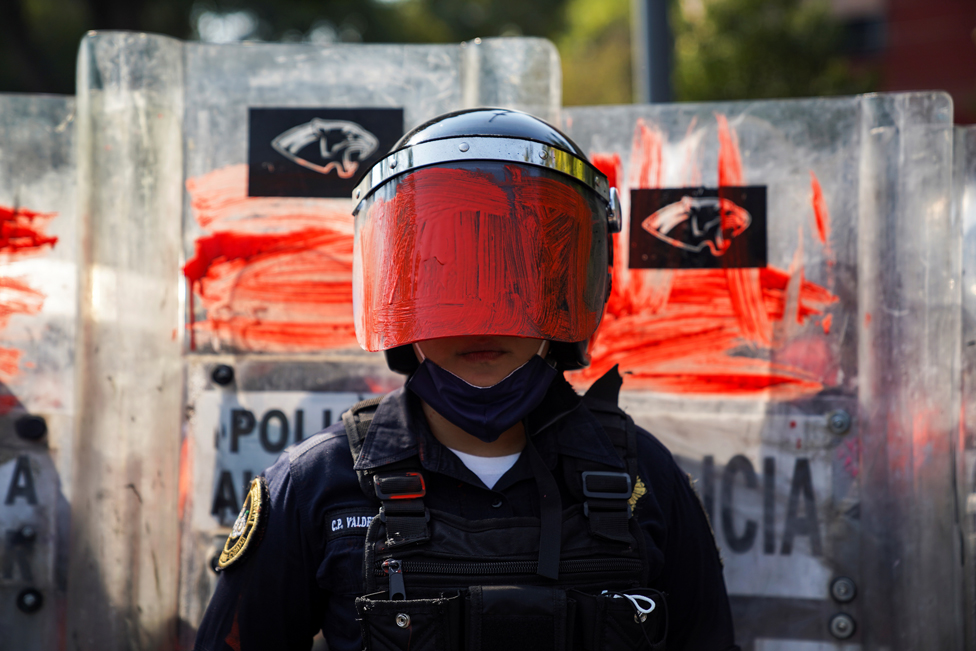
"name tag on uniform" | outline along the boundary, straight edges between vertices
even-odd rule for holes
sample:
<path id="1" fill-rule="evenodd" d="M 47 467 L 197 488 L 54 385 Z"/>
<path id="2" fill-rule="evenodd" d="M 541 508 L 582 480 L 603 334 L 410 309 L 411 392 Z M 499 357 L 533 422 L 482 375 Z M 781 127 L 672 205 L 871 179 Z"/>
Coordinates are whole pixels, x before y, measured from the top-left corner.
<path id="1" fill-rule="evenodd" d="M 366 509 L 358 508 L 327 513 L 326 541 L 343 536 L 356 535 L 365 535 L 376 513 Z"/>

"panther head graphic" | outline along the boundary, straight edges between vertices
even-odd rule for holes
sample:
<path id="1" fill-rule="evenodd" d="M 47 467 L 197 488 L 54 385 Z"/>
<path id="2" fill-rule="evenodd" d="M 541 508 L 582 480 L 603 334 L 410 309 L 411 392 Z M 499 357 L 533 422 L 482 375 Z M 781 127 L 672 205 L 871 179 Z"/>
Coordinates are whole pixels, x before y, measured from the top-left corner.
<path id="1" fill-rule="evenodd" d="M 360 163 L 376 151 L 379 144 L 378 138 L 358 124 L 351 121 L 315 119 L 289 129 L 275 137 L 271 143 L 272 147 L 287 158 L 302 166 L 323 174 L 327 174 L 334 169 L 339 177 L 345 179 L 352 177 L 357 172 Z M 320 143 L 316 157 L 314 148 L 302 156 L 302 151 L 316 142 Z"/>
<path id="2" fill-rule="evenodd" d="M 732 239 L 744 232 L 751 224 L 752 218 L 749 212 L 729 199 L 718 197 L 693 197 L 685 195 L 678 201 L 661 208 L 641 222 L 642 228 L 659 239 L 675 247 L 692 252 L 700 252 L 707 246 L 713 256 L 718 257 L 723 255 L 731 245 Z"/>

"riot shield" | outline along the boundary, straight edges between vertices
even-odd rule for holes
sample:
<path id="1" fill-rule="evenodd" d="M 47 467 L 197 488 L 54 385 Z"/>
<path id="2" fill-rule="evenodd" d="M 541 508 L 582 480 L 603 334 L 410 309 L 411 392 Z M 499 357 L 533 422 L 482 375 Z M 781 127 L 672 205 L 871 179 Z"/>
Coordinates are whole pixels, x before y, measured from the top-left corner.
<path id="1" fill-rule="evenodd" d="M 179 644 L 189 647 L 217 576 L 210 564 L 230 530 L 250 478 L 271 464 L 284 448 L 328 425 L 360 398 L 397 387 L 402 379 L 387 370 L 383 356 L 364 354 L 355 344 L 351 310 L 352 188 L 361 174 L 408 130 L 445 111 L 486 104 L 527 110 L 555 122 L 560 100 L 558 57 L 552 44 L 540 39 L 486 39 L 459 45 L 309 45 L 185 43 L 151 35 L 108 32 L 86 36 L 79 57 L 82 205 L 89 219 L 82 279 L 84 325 L 80 365 L 84 450 L 76 460 L 86 470 L 85 501 L 72 539 L 71 595 L 102 585 L 110 606 L 73 601 L 68 630 L 96 647 L 133 637 L 146 646 L 172 644 L 170 622 L 179 617 Z"/>
<path id="2" fill-rule="evenodd" d="M 667 445 L 693 479 L 720 545 L 739 640 L 744 649 L 961 648 L 962 566 L 955 523 L 954 447 L 959 429 L 960 258 L 958 222 L 953 219 L 951 100 L 942 93 L 789 101 L 564 109 L 564 127 L 621 189 L 625 215 L 623 232 L 617 237 L 612 294 L 604 320 L 590 344 L 593 365 L 572 380 L 582 388 L 615 363 L 624 374 L 622 405 Z"/>
<path id="3" fill-rule="evenodd" d="M 75 207 L 75 102 L 70 97 L 1 95 L 0 100 L 0 638 L 5 649 L 56 649 L 63 645 L 70 487 L 75 403 L 73 367 L 77 316 L 76 216 Z"/>

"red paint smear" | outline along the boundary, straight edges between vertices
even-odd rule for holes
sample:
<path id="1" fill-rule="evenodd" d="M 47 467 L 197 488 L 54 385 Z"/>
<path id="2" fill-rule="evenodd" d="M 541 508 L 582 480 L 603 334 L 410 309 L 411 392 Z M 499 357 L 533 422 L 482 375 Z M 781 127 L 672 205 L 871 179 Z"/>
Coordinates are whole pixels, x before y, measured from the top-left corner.
<path id="1" fill-rule="evenodd" d="M 622 162 L 619 154 L 609 154 L 591 153 L 590 160 L 595 167 L 607 176 L 609 187 L 615 187 L 620 190 L 619 180 L 622 176 Z"/>
<path id="2" fill-rule="evenodd" d="M 872 320 L 872 316 L 870 312 L 866 313 L 865 314 L 864 321 L 865 327 L 871 326 L 870 325 Z"/>
<path id="3" fill-rule="evenodd" d="M 832 326 L 833 314 L 828 314 L 822 319 L 822 324 L 823 330 L 825 334 L 829 334 Z"/>
<path id="4" fill-rule="evenodd" d="M 737 134 L 730 128 L 726 117 L 721 114 L 716 114 L 716 119 L 718 126 L 719 152 L 718 159 L 718 181 L 719 187 L 732 187 L 745 185 Z"/>
<path id="5" fill-rule="evenodd" d="M 0 395 L 0 415 L 6 415 L 21 404 L 16 396 L 9 394 Z"/>
<path id="6" fill-rule="evenodd" d="M 813 171 L 810 172 L 811 181 L 812 203 L 818 237 L 822 244 L 826 244 L 830 234 L 829 216 L 828 211 L 820 183 Z"/>
<path id="7" fill-rule="evenodd" d="M 49 222 L 55 217 L 57 213 L 41 213 L 21 208 L 11 208 L 4 206 L 0 206 L 0 258 L 10 260 L 40 254 L 52 248 L 58 241 L 57 237 L 46 235 L 45 230 Z"/>
<path id="8" fill-rule="evenodd" d="M 197 223 L 216 232 L 197 238 L 194 255 L 185 265 L 184 272 L 190 284 L 190 347 L 195 350 L 198 334 L 207 333 L 215 347 L 228 346 L 239 350 L 296 352 L 355 346 L 351 295 L 353 223 L 346 206 L 333 200 L 309 199 L 253 198 L 247 196 L 247 165 L 235 165 L 186 181 Z M 196 323 L 193 306 L 199 304 L 206 312 L 206 319 Z"/>
<path id="9" fill-rule="evenodd" d="M 592 211 L 584 196 L 567 181 L 534 175 L 515 165 L 504 167 L 505 179 L 487 172 L 434 168 L 421 169 L 404 178 L 390 202 L 378 198 L 368 209 L 359 240 L 363 257 L 379 263 L 362 270 L 362 301 L 356 316 L 363 348 L 375 351 L 427 339 L 462 334 L 498 334 L 572 341 L 585 339 L 595 327 L 600 313 L 585 299 L 589 295 L 602 298 L 605 280 L 590 269 Z"/>
<path id="10" fill-rule="evenodd" d="M 45 229 L 57 213 L 42 213 L 26 209 L 0 206 L 0 262 L 9 262 L 27 257 L 44 254 L 54 247 L 59 238 L 45 234 Z M 5 329 L 13 315 L 33 315 L 40 312 L 46 297 L 43 293 L 30 287 L 24 279 L 0 277 L 0 330 Z M 14 348 L 0 348 L 0 379 L 9 380 L 19 372 L 20 351 Z M 7 408 L 0 401 L 0 409 Z"/>
<path id="11" fill-rule="evenodd" d="M 625 387 L 672 393 L 706 395 L 747 396 L 761 393 L 785 399 L 815 393 L 837 378 L 837 364 L 827 342 L 808 336 L 784 344 L 774 342 L 774 327 L 786 320 L 787 290 L 793 280 L 797 295 L 795 320 L 801 324 L 823 314 L 825 307 L 838 299 L 827 289 L 804 279 L 802 265 L 792 274 L 775 268 L 749 269 L 629 270 L 619 255 L 613 267 L 613 288 L 604 319 L 590 343 L 591 367 L 570 375 L 575 385 L 583 388 L 617 363 L 625 373 Z M 653 182 L 645 171 L 654 169 L 659 181 L 661 173 L 659 140 L 654 129 L 639 122 L 635 138 L 631 170 L 643 170 L 631 177 L 632 188 Z M 720 187 L 745 185 L 737 137 L 723 115 L 717 115 L 719 148 L 719 181 Z M 626 232 L 620 234 L 620 247 L 626 251 Z"/>
<path id="12" fill-rule="evenodd" d="M 772 325 L 765 310 L 762 289 L 759 278 L 759 270 L 744 268 L 730 268 L 725 271 L 728 281 L 729 294 L 737 316 L 742 336 L 756 344 L 767 347 L 772 344 Z M 718 166 L 719 194 L 721 198 L 723 187 L 740 186 L 745 185 L 737 134 L 731 130 L 724 115 L 716 114 L 719 144 Z M 728 260 L 731 264 L 736 261 Z"/>
<path id="13" fill-rule="evenodd" d="M 642 188 L 662 188 L 662 179 L 663 167 L 662 163 L 663 153 L 663 135 L 659 129 L 648 126 L 643 119 L 639 119 L 636 126 L 631 150 L 636 154 L 632 158 L 632 170 L 631 187 Z"/>

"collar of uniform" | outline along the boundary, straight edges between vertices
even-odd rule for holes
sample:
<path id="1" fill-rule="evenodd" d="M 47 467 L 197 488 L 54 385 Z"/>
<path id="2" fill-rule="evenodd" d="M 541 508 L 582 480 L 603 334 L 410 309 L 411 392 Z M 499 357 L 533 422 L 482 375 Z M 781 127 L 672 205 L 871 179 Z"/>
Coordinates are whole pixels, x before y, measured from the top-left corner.
<path id="1" fill-rule="evenodd" d="M 387 395 L 378 405 L 363 442 L 359 457 L 354 466 L 355 470 L 366 470 L 397 462 L 415 455 L 421 454 L 417 432 L 428 429 L 425 421 L 412 411 L 406 389 L 402 387 Z"/>
<path id="2" fill-rule="evenodd" d="M 560 373 L 554 379 L 544 400 L 525 420 L 527 432 L 549 468 L 554 468 L 559 454 L 595 461 L 606 465 L 623 468 L 623 464 L 612 443 L 594 415 L 583 405 L 580 397 Z"/>
<path id="3" fill-rule="evenodd" d="M 432 435 L 420 409 L 419 400 L 403 387 L 385 397 L 378 407 L 366 435 L 355 469 L 366 470 L 397 462 L 418 454 L 422 465 L 429 470 L 455 476 L 468 476 L 471 472 Z M 582 405 L 580 398 L 560 373 L 553 381 L 542 403 L 525 418 L 527 432 L 548 466 L 554 468 L 558 455 L 562 454 L 595 461 L 617 467 L 624 467 L 612 444 L 593 414 Z"/>

